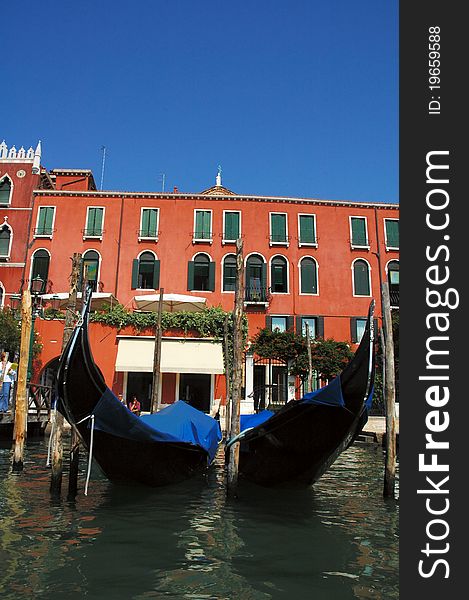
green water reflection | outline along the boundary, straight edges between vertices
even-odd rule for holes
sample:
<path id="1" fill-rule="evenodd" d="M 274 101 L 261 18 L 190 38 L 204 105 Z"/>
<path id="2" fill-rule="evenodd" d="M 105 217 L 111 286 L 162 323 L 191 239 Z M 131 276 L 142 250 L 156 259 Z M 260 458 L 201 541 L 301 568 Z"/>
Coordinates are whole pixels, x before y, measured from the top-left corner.
<path id="1" fill-rule="evenodd" d="M 42 443 L 29 443 L 23 474 L 9 473 L 9 448 L 0 448 L 0 597 L 5 600 L 16 598 L 117 598 L 263 599 L 276 598 L 338 600 L 353 598 L 386 600 L 398 598 L 398 510 L 395 505 L 384 503 L 381 496 L 382 454 L 373 447 L 354 447 L 348 450 L 314 488 L 306 490 L 269 490 L 243 484 L 238 502 L 226 503 L 223 481 L 223 464 L 221 460 L 207 476 L 172 487 L 158 490 L 112 486 L 94 470 L 89 496 L 79 495 L 75 503 L 51 501 L 48 494 L 49 472 L 45 467 L 46 447 Z"/>

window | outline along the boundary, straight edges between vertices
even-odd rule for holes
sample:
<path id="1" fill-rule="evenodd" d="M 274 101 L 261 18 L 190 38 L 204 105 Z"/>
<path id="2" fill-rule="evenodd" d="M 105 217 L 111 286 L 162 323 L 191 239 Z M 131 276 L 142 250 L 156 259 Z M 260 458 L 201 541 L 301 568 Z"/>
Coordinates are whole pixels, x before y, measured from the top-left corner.
<path id="1" fill-rule="evenodd" d="M 317 264 L 313 258 L 309 257 L 304 257 L 300 262 L 300 294 L 318 294 L 318 289 Z"/>
<path id="2" fill-rule="evenodd" d="M 370 296 L 370 275 L 369 266 L 366 261 L 361 259 L 357 259 L 353 264 L 353 296 Z"/>
<path id="3" fill-rule="evenodd" d="M 248 257 L 246 263 L 246 285 L 245 287 L 246 301 L 251 302 L 267 302 L 267 269 L 266 264 L 262 256 L 254 254 Z"/>
<path id="4" fill-rule="evenodd" d="M 399 261 L 390 261 L 387 266 L 388 276 L 388 283 L 391 307 L 399 307 Z"/>
<path id="5" fill-rule="evenodd" d="M 96 207 L 89 207 L 87 212 L 87 216 L 86 227 L 84 231 L 84 237 L 97 237 L 101 238 L 103 233 L 103 227 L 104 208 Z"/>
<path id="6" fill-rule="evenodd" d="M 205 291 L 214 291 L 215 287 L 215 263 L 210 261 L 210 257 L 205 254 L 199 254 L 195 256 L 194 260 L 188 263 L 188 290 Z"/>
<path id="7" fill-rule="evenodd" d="M 0 205 L 8 205 L 10 204 L 12 189 L 13 188 L 11 179 L 7 174 L 0 181 Z"/>
<path id="8" fill-rule="evenodd" d="M 132 280 L 131 285 L 132 289 L 157 289 L 159 286 L 160 262 L 157 260 L 152 252 L 143 252 L 138 259 L 133 259 L 132 270 Z"/>
<path id="9" fill-rule="evenodd" d="M 297 333 L 305 337 L 306 337 L 306 326 L 308 324 L 310 339 L 324 338 L 324 317 L 318 316 L 307 316 L 301 316 L 297 317 L 296 327 Z"/>
<path id="10" fill-rule="evenodd" d="M 300 246 L 304 245 L 315 246 L 317 245 L 316 232 L 315 215 L 300 214 L 298 217 L 298 222 L 299 234 L 298 238 Z"/>
<path id="11" fill-rule="evenodd" d="M 367 222 L 365 217 L 350 217 L 351 239 L 351 247 L 368 247 L 369 245 L 367 231 Z"/>
<path id="12" fill-rule="evenodd" d="M 286 213 L 270 213 L 270 244 L 288 244 L 287 229 L 287 217 Z"/>
<path id="13" fill-rule="evenodd" d="M 93 291 L 97 291 L 98 278 L 99 266 L 99 254 L 95 251 L 91 250 L 86 252 L 83 256 L 82 281 L 85 277 L 87 281 L 87 285 L 91 287 Z"/>
<path id="14" fill-rule="evenodd" d="M 32 264 L 30 281 L 31 281 L 39 276 L 43 281 L 43 288 L 40 293 L 45 293 L 47 283 L 48 279 L 48 275 L 50 262 L 50 255 L 45 249 L 41 249 L 36 251 L 33 255 L 32 260 Z"/>
<path id="15" fill-rule="evenodd" d="M 285 332 L 287 329 L 287 317 L 285 316 L 272 316 L 271 319 L 271 329 L 272 331 L 281 332 Z"/>
<path id="16" fill-rule="evenodd" d="M 35 232 L 35 236 L 42 236 L 51 237 L 53 232 L 53 224 L 55 211 L 55 207 L 39 207 L 37 222 L 37 226 Z"/>
<path id="17" fill-rule="evenodd" d="M 278 332 L 282 333 L 294 328 L 294 316 L 276 315 L 270 316 L 266 316 L 266 328 L 274 332 Z"/>
<path id="18" fill-rule="evenodd" d="M 355 317 L 351 317 L 351 338 L 353 343 L 359 343 L 363 336 L 366 326 L 367 322 L 367 318 Z"/>
<path id="19" fill-rule="evenodd" d="M 223 241 L 224 243 L 229 242 L 235 242 L 240 236 L 240 217 L 241 215 L 239 211 L 224 211 Z"/>
<path id="20" fill-rule="evenodd" d="M 272 259 L 271 266 L 271 289 L 273 293 L 288 293 L 287 270 L 287 262 L 285 258 L 280 256 L 277 256 Z"/>
<path id="21" fill-rule="evenodd" d="M 155 208 L 142 208 L 141 213 L 141 220 L 139 234 L 139 238 L 143 238 L 158 239 L 158 223 L 159 209 Z"/>
<path id="22" fill-rule="evenodd" d="M 395 219 L 384 219 L 385 229 L 385 237 L 386 249 L 399 249 L 399 220 Z"/>
<path id="23" fill-rule="evenodd" d="M 211 225 L 212 219 L 212 210 L 205 211 L 201 210 L 195 210 L 195 225 L 194 232 L 193 241 L 212 241 L 212 229 Z"/>
<path id="24" fill-rule="evenodd" d="M 4 304 L 5 294 L 5 289 L 2 283 L 0 281 L 0 308 L 3 308 Z"/>
<path id="25" fill-rule="evenodd" d="M 223 291 L 235 291 L 236 281 L 236 255 L 229 255 L 225 257 L 223 264 Z"/>
<path id="26" fill-rule="evenodd" d="M 0 259 L 6 259 L 10 257 L 11 243 L 12 231 L 9 225 L 5 221 L 0 228 Z"/>

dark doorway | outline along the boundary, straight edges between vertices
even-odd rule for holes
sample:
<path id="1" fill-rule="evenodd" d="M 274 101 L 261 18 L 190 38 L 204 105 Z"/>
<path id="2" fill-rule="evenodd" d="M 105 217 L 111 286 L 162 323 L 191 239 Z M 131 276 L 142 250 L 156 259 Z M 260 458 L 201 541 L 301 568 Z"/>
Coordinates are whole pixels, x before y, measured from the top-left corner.
<path id="1" fill-rule="evenodd" d="M 153 374 L 146 372 L 129 372 L 128 374 L 126 396 L 126 401 L 129 402 L 134 395 L 136 396 L 141 405 L 141 410 L 146 412 L 150 411 Z"/>
<path id="2" fill-rule="evenodd" d="M 206 413 L 210 412 L 211 380 L 211 375 L 207 374 L 203 374 L 181 373 L 180 375 L 179 390 L 179 398 L 186 401 L 195 408 Z"/>
<path id="3" fill-rule="evenodd" d="M 255 365 L 254 368 L 253 393 L 254 406 L 255 412 L 265 409 L 266 392 L 265 381 L 265 365 Z"/>

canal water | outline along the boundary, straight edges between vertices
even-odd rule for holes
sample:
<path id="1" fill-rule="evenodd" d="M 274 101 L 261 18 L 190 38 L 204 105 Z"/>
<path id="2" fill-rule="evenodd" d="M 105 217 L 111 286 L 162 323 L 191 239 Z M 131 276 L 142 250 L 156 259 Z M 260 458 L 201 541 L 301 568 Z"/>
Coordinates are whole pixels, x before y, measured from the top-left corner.
<path id="1" fill-rule="evenodd" d="M 51 501 L 48 491 L 50 472 L 45 466 L 47 449 L 45 442 L 28 440 L 24 473 L 10 473 L 9 447 L 0 446 L 0 598 L 4 600 L 30 598 L 61 600 L 102 599 L 222 599 L 255 600 L 283 598 L 290 600 L 398 599 L 398 505 L 382 500 L 383 452 L 374 446 L 355 446 L 346 451 L 314 487 L 306 490 L 274 490 L 243 484 L 238 501 L 226 502 L 222 456 L 208 475 L 168 488 L 154 489 L 113 486 L 94 467 L 88 495 L 78 494 L 75 502 Z M 80 481 L 82 491 L 85 474 L 82 470 Z"/>

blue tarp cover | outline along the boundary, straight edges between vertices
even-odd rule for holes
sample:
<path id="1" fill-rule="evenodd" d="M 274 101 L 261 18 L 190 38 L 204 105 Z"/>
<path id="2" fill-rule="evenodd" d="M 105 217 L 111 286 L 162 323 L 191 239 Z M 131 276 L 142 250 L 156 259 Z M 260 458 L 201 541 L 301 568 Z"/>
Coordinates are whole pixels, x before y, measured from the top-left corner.
<path id="1" fill-rule="evenodd" d="M 264 410 L 258 413 L 243 415 L 240 416 L 240 433 L 246 429 L 250 428 L 255 427 L 263 423 L 275 414 L 271 411 L 267 410 Z"/>
<path id="2" fill-rule="evenodd" d="M 312 404 L 345 407 L 341 386 L 340 375 L 331 381 L 328 385 L 315 391 L 305 394 L 300 401 L 302 403 L 310 403 Z"/>
<path id="3" fill-rule="evenodd" d="M 219 443 L 221 439 L 221 433 L 218 421 L 180 400 L 157 413 L 138 417 L 127 409 L 115 396 L 111 390 L 107 389 L 93 411 L 95 418 L 95 428 L 114 435 L 137 441 L 180 442 L 192 444 L 203 448 L 208 454 L 210 462 L 213 460 Z"/>

